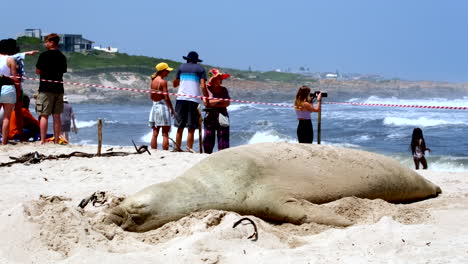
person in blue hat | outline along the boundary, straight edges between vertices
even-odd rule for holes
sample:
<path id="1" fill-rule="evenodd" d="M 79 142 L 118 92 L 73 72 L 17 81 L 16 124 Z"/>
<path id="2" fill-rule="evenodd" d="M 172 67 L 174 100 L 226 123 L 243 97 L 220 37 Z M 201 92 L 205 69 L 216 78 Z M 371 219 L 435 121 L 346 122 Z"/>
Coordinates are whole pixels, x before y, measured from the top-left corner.
<path id="1" fill-rule="evenodd" d="M 173 82 L 173 86 L 178 88 L 178 92 L 179 96 L 176 98 L 175 115 L 174 126 L 178 127 L 176 137 L 176 150 L 181 151 L 181 145 L 184 128 L 188 128 L 187 143 L 187 147 L 190 151 L 193 146 L 195 129 L 198 128 L 200 115 L 198 108 L 201 101 L 200 98 L 203 93 L 203 97 L 208 97 L 208 92 L 206 86 L 206 70 L 197 62 L 203 62 L 199 58 L 198 52 L 190 51 L 187 56 L 182 56 L 187 62 L 181 65 L 177 71 L 176 76 Z M 205 105 L 209 102 L 207 98 L 202 98 Z"/>

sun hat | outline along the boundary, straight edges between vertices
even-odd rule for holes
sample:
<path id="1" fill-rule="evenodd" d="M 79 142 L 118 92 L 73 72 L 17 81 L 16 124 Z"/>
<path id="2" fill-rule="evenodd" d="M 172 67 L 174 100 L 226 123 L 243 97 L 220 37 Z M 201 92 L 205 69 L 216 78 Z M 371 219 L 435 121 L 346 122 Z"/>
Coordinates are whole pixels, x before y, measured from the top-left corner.
<path id="1" fill-rule="evenodd" d="M 209 81 L 208 82 L 208 86 L 211 86 L 211 81 L 215 78 L 219 76 L 221 76 L 222 80 L 224 80 L 231 76 L 230 75 L 230 74 L 220 72 L 218 69 L 214 68 L 213 68 L 209 70 L 208 74 L 210 77 Z"/>
<path id="2" fill-rule="evenodd" d="M 197 62 L 201 62 L 203 61 L 199 59 L 199 57 L 198 53 L 194 51 L 190 51 L 187 56 L 183 56 L 183 60 L 184 59 L 188 61 L 190 60 L 191 61 Z"/>
<path id="3" fill-rule="evenodd" d="M 162 63 L 158 63 L 155 67 L 156 71 L 158 72 L 163 70 L 172 71 L 173 69 L 174 68 L 170 68 L 168 64 L 164 62 L 160 62 Z"/>

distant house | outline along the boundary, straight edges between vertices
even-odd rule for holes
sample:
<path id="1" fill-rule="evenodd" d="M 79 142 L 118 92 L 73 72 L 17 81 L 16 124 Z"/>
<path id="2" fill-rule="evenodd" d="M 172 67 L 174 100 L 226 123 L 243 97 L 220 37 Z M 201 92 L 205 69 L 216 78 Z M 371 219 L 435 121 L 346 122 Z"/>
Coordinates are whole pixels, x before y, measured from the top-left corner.
<path id="1" fill-rule="evenodd" d="M 24 29 L 26 30 L 22 33 L 20 33 L 16 36 L 19 37 L 24 37 L 22 36 L 37 38 L 42 39 L 42 33 L 41 29 Z"/>
<path id="2" fill-rule="evenodd" d="M 59 47 L 60 50 L 66 52 L 80 52 L 92 50 L 92 44 L 95 42 L 83 38 L 81 34 L 59 34 L 60 38 Z"/>
<path id="3" fill-rule="evenodd" d="M 94 42 L 83 38 L 81 34 L 57 34 L 60 36 L 59 49 L 65 52 L 80 52 L 92 50 L 92 46 Z M 21 37 L 24 36 L 38 38 L 43 40 L 45 36 L 50 33 L 42 33 L 41 29 L 26 29 L 23 33 L 18 34 L 17 37 Z"/>
<path id="4" fill-rule="evenodd" d="M 106 47 L 107 48 L 103 48 L 100 46 L 94 46 L 93 49 L 102 51 L 110 53 L 114 53 L 118 52 L 118 48 L 114 48 L 110 46 Z"/>
<path id="5" fill-rule="evenodd" d="M 336 79 L 338 78 L 338 74 L 334 73 L 327 73 L 326 75 L 325 73 L 325 78 L 328 79 Z"/>

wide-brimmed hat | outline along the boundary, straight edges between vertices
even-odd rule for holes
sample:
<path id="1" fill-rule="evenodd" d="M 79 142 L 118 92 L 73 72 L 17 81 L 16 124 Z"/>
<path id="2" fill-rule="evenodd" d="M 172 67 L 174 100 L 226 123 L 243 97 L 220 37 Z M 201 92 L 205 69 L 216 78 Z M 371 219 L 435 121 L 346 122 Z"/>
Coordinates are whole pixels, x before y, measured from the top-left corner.
<path id="1" fill-rule="evenodd" d="M 210 77 L 209 81 L 208 82 L 208 86 L 211 86 L 211 82 L 214 78 L 219 77 L 221 77 L 223 81 L 224 80 L 226 79 L 231 76 L 229 75 L 231 74 L 223 73 L 217 69 L 215 68 L 213 68 L 209 70 L 208 74 Z"/>
<path id="2" fill-rule="evenodd" d="M 174 68 L 170 68 L 168 64 L 164 62 L 160 62 L 162 63 L 158 63 L 155 67 L 156 71 L 158 72 L 163 70 L 172 71 L 173 69 Z"/>
<path id="3" fill-rule="evenodd" d="M 194 51 L 190 51 L 187 56 L 183 56 L 183 60 L 184 59 L 188 61 L 190 60 L 191 61 L 197 62 L 201 62 L 203 61 L 199 59 L 199 57 L 198 53 Z"/>

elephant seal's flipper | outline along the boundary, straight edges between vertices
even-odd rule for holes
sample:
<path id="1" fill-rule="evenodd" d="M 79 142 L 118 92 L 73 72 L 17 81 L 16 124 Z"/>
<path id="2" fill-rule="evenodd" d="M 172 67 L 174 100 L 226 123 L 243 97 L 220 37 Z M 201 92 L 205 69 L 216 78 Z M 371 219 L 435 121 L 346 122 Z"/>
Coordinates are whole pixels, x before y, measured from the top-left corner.
<path id="1" fill-rule="evenodd" d="M 278 206 L 271 208 L 270 212 L 272 219 L 281 221 L 286 222 L 290 222 L 295 224 L 310 223 L 314 223 L 326 225 L 337 226 L 349 226 L 353 224 L 351 221 L 337 214 L 331 210 L 322 206 L 317 205 L 310 202 L 306 200 L 300 199 L 291 198 L 286 200 L 286 202 L 279 203 Z"/>
<path id="2" fill-rule="evenodd" d="M 139 232 L 146 231 L 144 223 L 148 217 L 148 213 L 142 213 L 141 211 L 137 212 L 131 212 L 127 211 L 124 207 L 120 206 L 115 206 L 111 211 L 109 215 L 107 216 L 106 221 L 108 224 L 113 223 L 119 226 L 123 229 L 128 231 L 132 231 Z"/>

